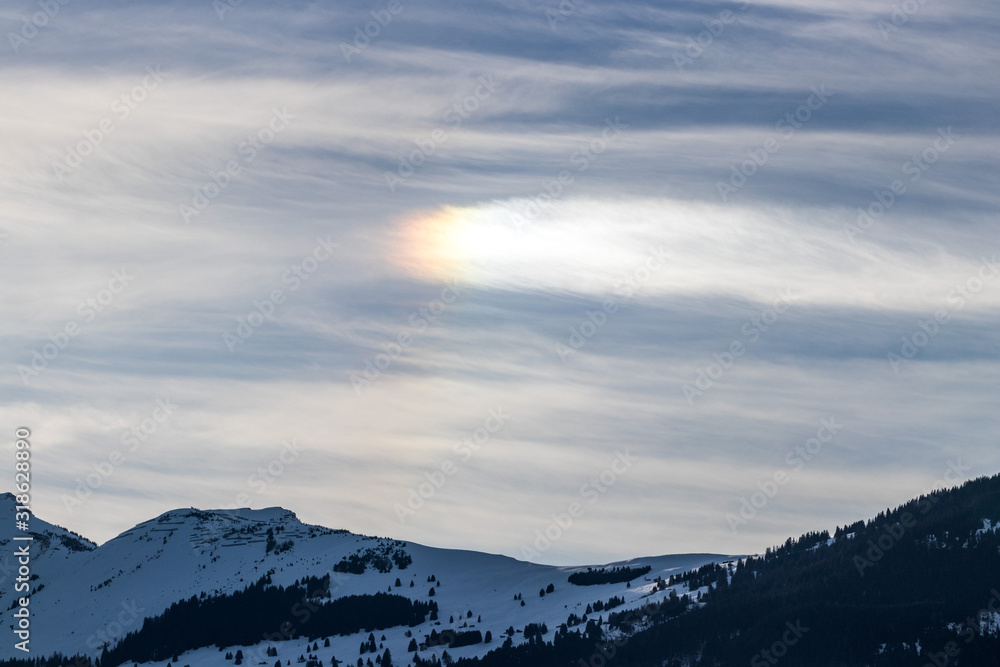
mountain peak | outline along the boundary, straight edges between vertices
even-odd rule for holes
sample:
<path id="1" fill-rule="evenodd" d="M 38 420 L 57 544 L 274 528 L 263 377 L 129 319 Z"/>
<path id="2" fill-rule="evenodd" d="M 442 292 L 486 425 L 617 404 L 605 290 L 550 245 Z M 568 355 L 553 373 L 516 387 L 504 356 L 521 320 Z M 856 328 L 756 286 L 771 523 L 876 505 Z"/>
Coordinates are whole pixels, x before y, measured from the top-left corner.
<path id="1" fill-rule="evenodd" d="M 293 511 L 276 506 L 259 509 L 253 509 L 248 507 L 224 509 L 201 509 L 193 507 L 173 509 L 166 512 L 151 520 L 139 525 L 155 522 L 163 522 L 171 520 L 178 520 L 191 518 L 200 521 L 220 518 L 225 519 L 235 519 L 255 522 L 298 521 L 297 515 Z"/>

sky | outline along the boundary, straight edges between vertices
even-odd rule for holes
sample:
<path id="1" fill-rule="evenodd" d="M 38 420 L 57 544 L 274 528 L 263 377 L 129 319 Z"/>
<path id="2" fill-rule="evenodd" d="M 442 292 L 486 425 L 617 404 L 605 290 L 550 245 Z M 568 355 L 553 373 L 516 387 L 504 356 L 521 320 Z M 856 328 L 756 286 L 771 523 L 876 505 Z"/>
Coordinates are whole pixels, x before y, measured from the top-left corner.
<path id="1" fill-rule="evenodd" d="M 864 519 L 921 493 L 1000 470 L 1000 351 L 999 6 L 962 0 L 615 3 L 498 0 L 469 4 L 400 0 L 338 2 L 14 0 L 0 9 L 0 184 L 0 278 L 3 290 L 0 420 L 12 444 L 18 427 L 31 429 L 32 508 L 38 516 L 101 542 L 171 508 L 286 507 L 306 522 L 438 546 L 488 551 L 543 563 L 590 564 L 670 552 L 757 553 L 792 536 Z"/>

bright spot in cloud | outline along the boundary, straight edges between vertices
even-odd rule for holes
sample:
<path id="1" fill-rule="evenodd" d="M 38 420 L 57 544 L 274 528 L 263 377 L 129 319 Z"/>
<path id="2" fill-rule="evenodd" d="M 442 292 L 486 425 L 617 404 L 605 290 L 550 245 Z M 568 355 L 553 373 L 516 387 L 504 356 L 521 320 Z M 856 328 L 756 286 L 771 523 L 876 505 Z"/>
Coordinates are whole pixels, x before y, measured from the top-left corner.
<path id="1" fill-rule="evenodd" d="M 524 200 L 493 201 L 469 207 L 448 206 L 401 220 L 393 254 L 398 267 L 420 279 L 438 282 L 452 280 L 487 288 L 565 292 L 602 296 L 620 290 L 626 280 L 639 278 L 641 294 L 703 296 L 726 294 L 767 303 L 779 292 L 792 289 L 801 303 L 898 309 L 939 307 L 952 285 L 974 275 L 980 264 L 978 259 L 942 254 L 930 261 L 919 253 L 878 244 L 866 237 L 852 244 L 842 230 L 851 219 L 850 211 L 777 208 L 765 210 L 657 199 L 637 200 L 568 200 L 554 203 L 532 219 L 524 217 Z M 997 306 L 997 297 L 985 295 L 974 307 Z"/>

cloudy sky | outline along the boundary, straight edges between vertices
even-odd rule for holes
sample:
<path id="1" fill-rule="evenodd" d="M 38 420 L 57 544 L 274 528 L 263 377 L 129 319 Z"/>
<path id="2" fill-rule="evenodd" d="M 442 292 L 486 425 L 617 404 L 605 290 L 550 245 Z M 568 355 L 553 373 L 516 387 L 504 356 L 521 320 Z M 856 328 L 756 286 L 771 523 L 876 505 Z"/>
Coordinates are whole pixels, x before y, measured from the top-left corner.
<path id="1" fill-rule="evenodd" d="M 18 425 L 32 429 L 34 511 L 101 543 L 136 523 L 176 507 L 286 506 L 308 522 L 441 546 L 473 548 L 551 563 L 587 563 L 674 552 L 754 553 L 794 535 L 867 517 L 931 488 L 998 471 L 1000 347 L 999 7 L 988 3 L 800 0 L 654 3 L 506 0 L 460 5 L 425 0 L 104 2 L 15 0 L 1 9 L 0 104 L 0 268 L 4 287 L 2 417 L 10 442 Z"/>

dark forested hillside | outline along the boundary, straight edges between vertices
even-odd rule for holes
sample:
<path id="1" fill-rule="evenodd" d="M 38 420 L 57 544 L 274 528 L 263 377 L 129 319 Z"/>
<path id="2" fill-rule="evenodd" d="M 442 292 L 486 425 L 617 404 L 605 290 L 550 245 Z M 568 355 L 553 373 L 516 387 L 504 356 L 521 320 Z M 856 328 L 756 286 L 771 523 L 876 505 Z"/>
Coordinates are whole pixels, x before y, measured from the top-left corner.
<path id="1" fill-rule="evenodd" d="M 289 587 L 271 586 L 267 576 L 251 586 L 234 594 L 192 599 L 175 603 L 162 615 L 145 621 L 141 629 L 126 636 L 117 646 L 103 653 L 100 661 L 101 667 L 113 667 L 128 661 L 139 662 L 168 659 L 187 650 L 207 646 L 253 645 L 266 638 L 274 642 L 297 637 L 317 638 L 357 632 L 363 629 L 383 629 L 399 625 L 419 625 L 438 606 L 432 601 L 426 603 L 386 593 L 340 597 L 329 602 L 329 577 L 308 579 Z"/>
<path id="2" fill-rule="evenodd" d="M 569 583 L 584 586 L 631 581 L 649 572 L 650 566 L 636 568 L 628 567 L 617 567 L 609 569 L 597 569 L 589 568 L 585 571 L 571 574 L 568 578 Z"/>
<path id="3" fill-rule="evenodd" d="M 870 520 L 837 530 L 832 540 L 827 532 L 811 533 L 728 567 L 713 564 L 670 581 L 688 583 L 692 589 L 710 584 L 711 589 L 702 602 L 676 618 L 665 617 L 629 637 L 613 639 L 592 625 L 573 638 L 559 638 L 548 647 L 532 646 L 508 648 L 501 663 L 488 656 L 481 661 L 487 665 L 594 665 L 647 666 L 770 665 L 911 667 L 955 665 L 962 667 L 995 667 L 1000 665 L 1000 640 L 997 635 L 1000 602 L 1000 476 L 972 481 L 961 487 L 922 496 Z"/>

